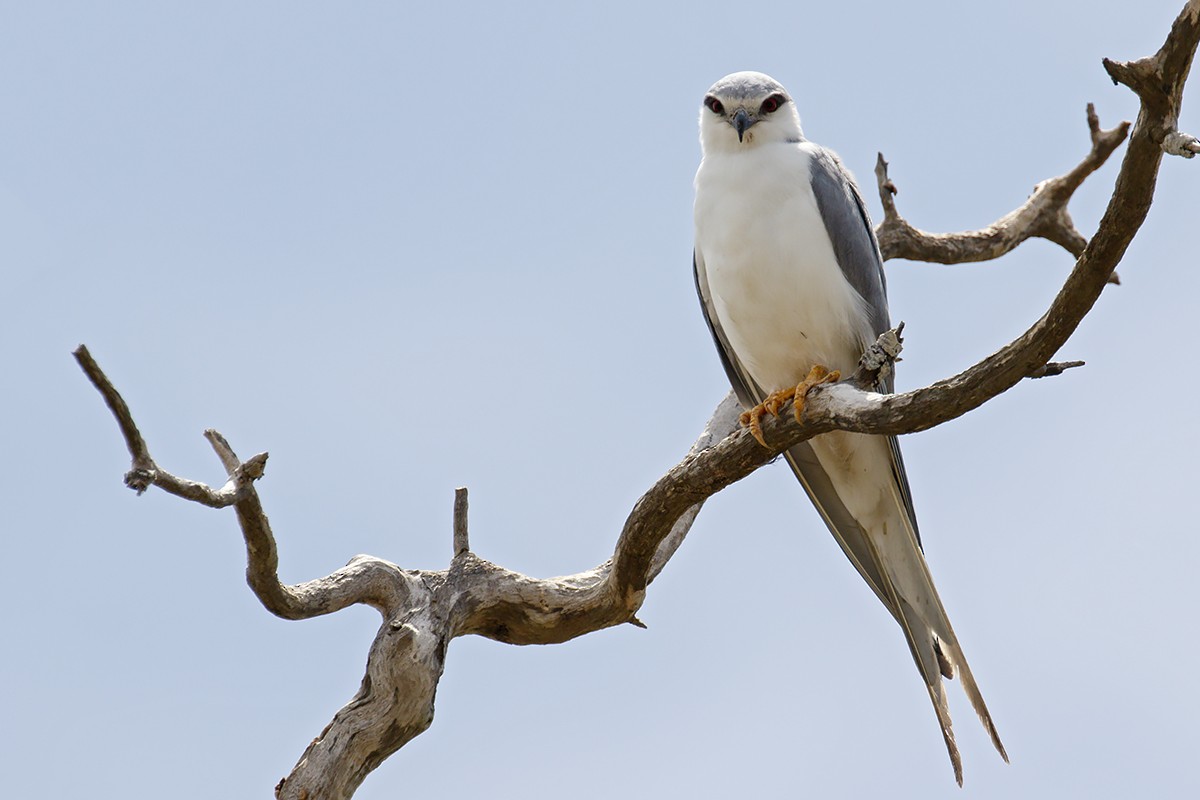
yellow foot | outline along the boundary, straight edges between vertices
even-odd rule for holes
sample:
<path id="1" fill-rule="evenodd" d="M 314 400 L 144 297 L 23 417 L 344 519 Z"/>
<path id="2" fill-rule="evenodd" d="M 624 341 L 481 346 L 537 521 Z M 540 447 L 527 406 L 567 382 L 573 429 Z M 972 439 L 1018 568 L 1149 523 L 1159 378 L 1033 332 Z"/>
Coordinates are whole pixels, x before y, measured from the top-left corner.
<path id="1" fill-rule="evenodd" d="M 831 371 L 820 365 L 815 365 L 801 383 L 794 387 L 773 391 L 762 403 L 741 414 L 740 421 L 743 426 L 749 427 L 751 434 L 764 448 L 768 447 L 762 434 L 761 421 L 766 414 L 777 416 L 782 406 L 789 400 L 793 400 L 793 410 L 796 420 L 800 421 L 804 407 L 806 396 L 811 389 L 821 384 L 835 382 L 840 379 L 840 371 Z"/>
<path id="2" fill-rule="evenodd" d="M 774 416 L 778 416 L 779 410 L 786 401 L 794 397 L 796 390 L 795 386 L 773 392 L 761 403 L 753 408 L 742 413 L 739 420 L 743 426 L 749 427 L 752 435 L 764 448 L 768 447 L 763 436 L 761 425 L 761 419 L 768 413 Z"/>
<path id="3" fill-rule="evenodd" d="M 832 383 L 840 380 L 840 372 L 836 370 L 831 371 L 821 365 L 814 365 L 807 376 L 795 388 L 795 397 L 793 407 L 794 418 L 799 422 L 802 416 L 808 392 L 817 386 L 828 383 Z"/>

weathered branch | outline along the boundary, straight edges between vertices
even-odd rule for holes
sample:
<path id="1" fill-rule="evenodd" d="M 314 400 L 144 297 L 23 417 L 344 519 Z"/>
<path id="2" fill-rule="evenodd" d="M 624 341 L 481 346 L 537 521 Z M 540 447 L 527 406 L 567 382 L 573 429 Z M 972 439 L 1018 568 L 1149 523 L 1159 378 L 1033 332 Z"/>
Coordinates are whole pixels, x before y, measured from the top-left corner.
<path id="1" fill-rule="evenodd" d="M 880 236 L 886 255 L 950 263 L 994 257 L 1030 235 L 1050 238 L 1078 255 L 1075 266 L 1045 315 L 1009 345 L 956 376 L 908 393 L 886 396 L 862 390 L 883 376 L 900 351 L 899 331 L 889 332 L 869 351 L 852 379 L 812 391 L 800 422 L 785 413 L 762 420 L 767 449 L 737 424 L 737 401 L 727 396 L 687 456 L 638 499 L 625 524 L 609 561 L 575 575 L 541 580 L 527 577 L 476 557 L 468 547 L 465 489 L 456 493 L 453 558 L 445 571 L 414 571 L 362 555 L 327 577 L 295 585 L 280 582 L 276 544 L 253 482 L 263 475 L 266 453 L 242 462 L 219 433 L 206 433 L 230 479 L 220 490 L 176 477 L 156 465 L 124 401 L 82 345 L 75 353 L 77 360 L 114 414 L 133 461 L 126 482 L 140 493 L 150 485 L 212 507 L 234 505 L 247 547 L 247 581 L 265 608 L 282 617 L 299 620 L 360 603 L 374 607 L 383 615 L 360 690 L 306 750 L 290 775 L 275 788 L 278 798 L 335 800 L 350 797 L 368 773 L 432 722 L 434 693 L 443 670 L 448 641 L 470 633 L 517 644 L 554 643 L 622 623 L 640 624 L 635 616 L 648 586 L 679 547 L 705 498 L 747 475 L 796 442 L 833 430 L 897 434 L 927 429 L 968 412 L 1025 378 L 1056 374 L 1076 364 L 1048 362 L 1094 304 L 1148 212 L 1163 153 L 1191 146 L 1172 139 L 1184 83 L 1200 33 L 1200 0 L 1189 0 L 1162 49 L 1152 58 L 1129 63 L 1105 62 L 1111 76 L 1135 90 L 1143 102 L 1109 205 L 1092 240 L 1083 243 L 1064 208 L 1072 193 L 1127 135 L 1126 125 L 1104 132 L 1089 112 L 1093 151 L 1073 171 L 1040 184 L 1026 204 L 984 231 L 938 236 L 913 230 L 897 214 L 881 158 L 880 185 L 886 212 Z"/>
<path id="2" fill-rule="evenodd" d="M 89 379 L 100 393 L 116 419 L 132 459 L 131 470 L 125 474 L 125 483 L 140 495 L 152 484 L 174 495 L 215 508 L 222 508 L 233 504 L 246 485 L 260 475 L 267 458 L 266 452 L 248 461 L 245 470 L 229 470 L 231 478 L 221 489 L 215 490 L 203 484 L 180 478 L 159 469 L 151 456 L 147 445 L 136 425 L 125 401 L 96 363 L 85 345 L 80 345 L 74 352 L 75 358 Z"/>
<path id="3" fill-rule="evenodd" d="M 1080 367 L 1085 365 L 1085 361 L 1068 361 L 1066 362 L 1049 362 L 1042 367 L 1030 373 L 1027 377 L 1035 379 L 1060 375 L 1066 370 Z"/>
<path id="4" fill-rule="evenodd" d="M 1174 23 L 1165 43 L 1155 55 L 1128 62 L 1118 62 L 1105 58 L 1102 63 L 1115 84 L 1124 84 L 1139 96 L 1141 104 L 1137 125 L 1144 129 L 1147 139 L 1159 146 L 1164 153 L 1189 158 L 1200 152 L 1200 143 L 1195 136 L 1180 132 L 1177 128 L 1184 88 L 1190 69 L 1196 46 L 1197 29 L 1200 25 L 1200 0 L 1189 0 Z"/>
<path id="5" fill-rule="evenodd" d="M 888 162 L 879 153 L 875 170 L 880 198 L 884 209 L 884 218 L 875 229 L 884 259 L 902 258 L 917 261 L 952 264 L 990 260 L 1004 255 L 1031 237 L 1044 238 L 1060 245 L 1077 258 L 1081 255 L 1088 240 L 1077 231 L 1067 209 L 1071 197 L 1087 177 L 1101 167 L 1127 136 L 1130 125 L 1126 121 L 1109 130 L 1102 130 L 1093 105 L 1087 104 L 1087 119 L 1091 142 L 1091 150 L 1076 167 L 1065 174 L 1040 182 L 1023 205 L 981 230 L 953 233 L 930 233 L 915 228 L 898 213 L 894 197 L 899 191 L 888 175 Z"/>
<path id="6" fill-rule="evenodd" d="M 264 473 L 267 454 L 262 453 L 241 462 L 220 432 L 211 430 L 204 432 L 230 478 L 225 485 L 215 490 L 205 484 L 178 477 L 161 468 L 153 459 L 125 401 L 95 361 L 85 346 L 81 345 L 73 352 L 76 360 L 112 411 L 124 436 L 132 461 L 132 468 L 125 478 L 126 484 L 140 494 L 152 484 L 167 492 L 218 509 L 234 504 L 242 528 L 248 551 L 247 581 L 263 605 L 274 614 L 287 619 L 301 619 L 327 614 L 357 603 L 372 605 L 386 613 L 400 606 L 409 589 L 408 580 L 395 566 L 377 559 L 360 556 L 326 578 L 293 586 L 282 585 L 277 576 L 278 557 L 275 541 L 253 485 Z"/>
<path id="7" fill-rule="evenodd" d="M 455 557 L 470 552 L 467 516 L 468 508 L 468 490 L 464 487 L 455 489 L 455 499 L 453 513 L 453 548 Z"/>
<path id="8" fill-rule="evenodd" d="M 533 579 L 478 558 L 468 550 L 465 489 L 456 491 L 454 526 L 455 555 L 448 570 L 436 572 L 405 570 L 381 559 L 360 555 L 327 577 L 289 586 L 279 580 L 276 542 L 252 481 L 262 476 L 265 453 L 242 463 L 221 434 L 211 430 L 204 432 L 231 480 L 222 491 L 175 476 L 155 464 L 126 404 L 83 345 L 75 351 L 76 359 L 114 412 L 137 469 L 148 484 L 209 506 L 234 505 L 247 547 L 247 581 L 260 601 L 272 613 L 291 620 L 331 613 L 357 603 L 377 608 L 385 618 L 368 657 L 367 675 L 358 694 L 308 748 L 290 775 L 276 787 L 279 798 L 343 798 L 351 796 L 363 778 L 389 755 L 429 726 L 448 640 L 473 633 L 506 642 L 524 644 L 561 642 L 602 628 L 624 623 L 645 627 L 633 614 L 641 603 L 646 585 L 658 574 L 687 534 L 704 498 L 666 518 L 659 514 L 644 524 L 636 511 L 612 559 L 585 573 L 543 580 Z M 699 455 L 737 428 L 737 401 L 731 396 L 723 402 L 688 456 Z"/>

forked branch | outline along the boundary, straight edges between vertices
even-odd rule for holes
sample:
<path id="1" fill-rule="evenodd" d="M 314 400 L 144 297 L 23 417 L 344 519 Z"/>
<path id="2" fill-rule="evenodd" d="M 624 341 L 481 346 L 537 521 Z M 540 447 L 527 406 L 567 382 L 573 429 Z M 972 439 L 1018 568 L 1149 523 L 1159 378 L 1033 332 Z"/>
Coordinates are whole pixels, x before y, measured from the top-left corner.
<path id="1" fill-rule="evenodd" d="M 888 174 L 888 162 L 879 154 L 874 172 L 885 217 L 875 229 L 884 259 L 900 258 L 935 263 L 952 264 L 990 260 L 1004 255 L 1031 237 L 1044 238 L 1060 245 L 1078 259 L 1088 241 L 1076 228 L 1067 208 L 1070 199 L 1086 178 L 1101 167 L 1127 136 L 1131 124 L 1125 121 L 1108 130 L 1102 130 L 1093 104 L 1087 104 L 1087 118 L 1092 148 L 1078 165 L 1067 173 L 1038 183 L 1024 204 L 995 222 L 979 230 L 955 233 L 931 233 L 915 228 L 898 213 L 895 200 L 898 189 Z"/>

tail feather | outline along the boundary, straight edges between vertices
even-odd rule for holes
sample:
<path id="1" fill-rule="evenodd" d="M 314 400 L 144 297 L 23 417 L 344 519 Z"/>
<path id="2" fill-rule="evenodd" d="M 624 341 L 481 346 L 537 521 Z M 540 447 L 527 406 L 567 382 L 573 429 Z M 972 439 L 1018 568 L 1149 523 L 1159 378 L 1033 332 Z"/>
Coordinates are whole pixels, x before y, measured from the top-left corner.
<path id="1" fill-rule="evenodd" d="M 997 750 L 1007 763 L 1008 757 L 991 716 L 934 585 L 925 560 L 912 537 L 905 547 L 894 540 L 880 543 L 889 550 L 883 559 L 874 541 L 871 550 L 885 579 L 886 589 L 915 661 L 927 687 L 959 785 L 963 782 L 961 760 L 955 741 L 942 678 L 959 677 L 964 691 Z"/>
<path id="2" fill-rule="evenodd" d="M 1009 759 L 935 587 L 918 538 L 898 450 L 887 439 L 856 434 L 826 434 L 788 451 L 789 463 L 853 565 L 899 623 L 930 696 L 958 783 L 962 785 L 962 766 L 952 727 L 943 679 L 961 678 L 963 689 L 1001 757 Z M 873 487 L 890 487 L 891 496 L 880 496 Z"/>
<path id="3" fill-rule="evenodd" d="M 961 788 L 963 784 L 963 773 L 961 759 L 956 743 L 952 727 L 952 723 L 948 708 L 947 699 L 943 684 L 940 679 L 932 684 L 927 683 L 927 688 L 937 716 L 945 743 L 953 768 L 957 785 Z"/>
<path id="4" fill-rule="evenodd" d="M 958 785 L 962 786 L 963 778 L 961 757 L 956 744 L 944 686 L 942 679 L 944 672 L 953 670 L 944 669 L 946 658 L 924 621 L 912 606 L 904 598 L 893 595 L 899 610 L 898 618 L 915 662 L 923 678 L 936 714 Z"/>
<path id="5" fill-rule="evenodd" d="M 957 641 L 942 642 L 949 650 L 949 656 L 953 664 L 957 666 L 960 680 L 964 691 L 982 723 L 989 735 L 994 746 L 1007 764 L 1009 759 L 992 718 L 969 666 Z"/>
<path id="6" fill-rule="evenodd" d="M 913 556 L 908 571 L 909 580 L 903 582 L 909 592 L 914 592 L 918 602 L 912 605 L 903 596 L 899 596 L 910 646 L 916 653 L 919 649 L 925 659 L 924 651 L 929 650 L 938 665 L 936 673 L 952 678 L 957 674 L 965 693 L 998 752 L 1007 763 L 1009 759 L 998 732 L 932 580 L 928 567 L 920 551 L 914 547 L 909 551 Z M 912 634 L 923 630 L 928 644 L 918 647 Z M 928 684 L 930 670 L 922 666 Z M 894 592 L 900 582 L 892 578 Z"/>

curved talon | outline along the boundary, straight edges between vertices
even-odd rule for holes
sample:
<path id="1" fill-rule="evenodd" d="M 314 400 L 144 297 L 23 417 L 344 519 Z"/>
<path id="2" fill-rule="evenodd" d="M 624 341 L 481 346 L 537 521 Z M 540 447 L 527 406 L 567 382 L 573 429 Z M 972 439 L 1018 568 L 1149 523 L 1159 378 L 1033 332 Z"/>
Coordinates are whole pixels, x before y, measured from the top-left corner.
<path id="1" fill-rule="evenodd" d="M 741 425 L 749 428 L 752 435 L 764 448 L 769 448 L 763 435 L 760 421 L 763 415 L 767 413 L 764 406 L 761 404 L 752 409 L 742 413 L 739 419 Z"/>
<path id="2" fill-rule="evenodd" d="M 761 427 L 761 420 L 767 414 L 778 416 L 780 409 L 789 400 L 793 400 L 793 413 L 796 420 L 801 421 L 806 396 L 811 389 L 822 384 L 840 381 L 840 372 L 836 370 L 831 371 L 821 365 L 814 365 L 806 377 L 797 386 L 774 391 L 761 403 L 742 413 L 740 417 L 740 424 L 749 428 L 752 435 L 764 448 L 768 448 Z"/>

